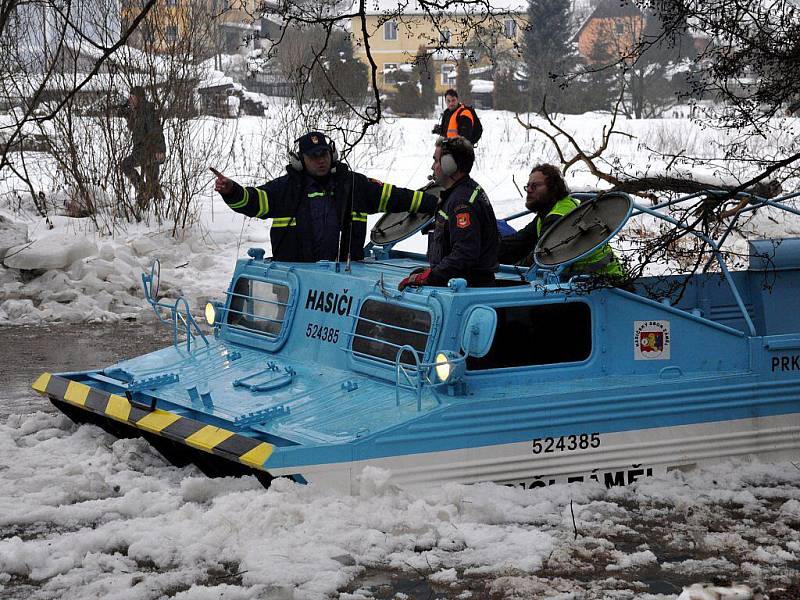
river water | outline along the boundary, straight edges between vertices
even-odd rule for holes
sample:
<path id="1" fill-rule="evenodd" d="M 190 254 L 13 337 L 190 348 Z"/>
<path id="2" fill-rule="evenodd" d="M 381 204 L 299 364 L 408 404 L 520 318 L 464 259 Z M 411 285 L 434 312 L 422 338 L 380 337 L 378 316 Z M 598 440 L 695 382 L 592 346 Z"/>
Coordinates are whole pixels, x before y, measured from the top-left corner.
<path id="1" fill-rule="evenodd" d="M 0 417 L 15 413 L 37 410 L 55 410 L 48 401 L 30 389 L 31 384 L 42 372 L 62 372 L 100 368 L 121 360 L 156 350 L 171 343 L 171 331 L 167 326 L 154 323 L 136 323 L 124 321 L 117 323 L 83 324 L 60 324 L 45 326 L 0 327 Z"/>

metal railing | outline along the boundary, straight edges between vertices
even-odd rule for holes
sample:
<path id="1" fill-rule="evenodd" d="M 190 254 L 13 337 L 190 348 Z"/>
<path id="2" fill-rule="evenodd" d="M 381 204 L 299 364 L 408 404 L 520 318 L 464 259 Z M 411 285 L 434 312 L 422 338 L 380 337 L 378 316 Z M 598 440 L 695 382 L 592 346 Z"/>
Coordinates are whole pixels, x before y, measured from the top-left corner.
<path id="1" fill-rule="evenodd" d="M 277 338 L 286 320 L 287 307 L 290 303 L 275 300 L 260 298 L 247 294 L 242 294 L 226 291 L 226 296 L 230 299 L 226 304 L 227 308 L 224 309 L 224 322 L 229 326 L 268 336 Z M 246 302 L 251 301 L 278 307 L 278 313 L 282 308 L 283 314 L 282 318 L 275 318 L 257 314 L 255 311 L 237 310 L 232 307 L 234 298 L 243 298 L 243 308 Z M 248 326 L 240 323 L 231 323 L 228 319 L 228 314 L 239 315 L 246 320 L 258 322 L 265 322 L 277 325 L 274 331 L 265 330 Z"/>
<path id="2" fill-rule="evenodd" d="M 193 337 L 200 337 L 207 347 L 210 343 L 191 313 L 188 302 L 181 296 L 177 298 L 173 304 L 157 300 L 160 282 L 160 260 L 154 259 L 149 274 L 142 273 L 142 282 L 146 299 L 153 309 L 159 321 L 172 325 L 173 345 L 179 349 L 178 329 L 182 328 L 186 337 L 186 351 L 191 353 Z M 161 313 L 162 309 L 170 312 L 170 320 L 165 319 Z"/>
<path id="3" fill-rule="evenodd" d="M 430 373 L 439 363 L 434 362 L 428 363 L 422 361 L 421 356 L 426 352 L 430 337 L 430 330 L 418 330 L 371 319 L 357 315 L 351 315 L 355 324 L 352 331 L 344 331 L 343 335 L 351 339 L 341 350 L 351 355 L 394 369 L 394 377 L 396 401 L 396 406 L 400 406 L 400 390 L 410 390 L 414 393 L 418 412 L 422 411 L 422 394 L 425 387 L 432 388 L 438 384 L 431 378 Z M 425 347 L 420 350 L 410 344 L 396 343 L 385 339 L 355 332 L 359 322 L 364 322 L 390 328 L 397 331 L 420 335 L 424 336 Z M 360 351 L 353 348 L 355 339 L 360 339 L 382 345 L 395 350 L 394 358 L 389 358 Z M 434 391 L 433 396 L 437 404 L 442 404 L 438 396 Z M 403 359 L 409 355 L 411 360 Z"/>
<path id="4" fill-rule="evenodd" d="M 356 339 L 359 339 L 384 345 L 396 350 L 406 346 L 412 348 L 411 344 L 400 344 L 372 336 L 357 332 L 358 324 L 362 322 L 373 324 L 381 327 L 385 327 L 400 332 L 424 336 L 424 347 L 422 350 L 423 354 L 427 348 L 430 337 L 430 329 L 426 330 L 418 330 L 371 319 L 357 315 L 351 315 L 355 323 L 355 326 L 352 332 L 343 331 L 343 335 L 352 338 L 351 342 L 347 344 L 347 351 L 360 356 L 390 364 L 394 364 L 390 359 L 380 356 L 363 352 L 358 350 L 352 349 Z M 416 348 L 414 352 L 420 352 Z"/>
<path id="5" fill-rule="evenodd" d="M 747 310 L 741 294 L 735 283 L 727 265 L 721 248 L 733 230 L 733 225 L 729 226 L 719 238 L 715 240 L 696 230 L 689 224 L 665 214 L 661 210 L 703 197 L 728 197 L 740 199 L 751 198 L 748 203 L 740 207 L 730 217 L 734 220 L 743 214 L 757 210 L 763 207 L 771 207 L 800 216 L 800 210 L 782 203 L 788 200 L 800 196 L 800 192 L 795 192 L 771 199 L 743 192 L 731 196 L 729 192 L 722 190 L 710 189 L 672 199 L 649 207 L 633 202 L 633 210 L 631 216 L 645 214 L 664 221 L 697 238 L 708 245 L 711 256 L 703 269 L 704 273 L 713 261 L 717 262 L 721 273 L 730 289 L 738 309 L 741 313 L 750 336 L 756 336 L 755 326 Z M 544 272 L 544 278 L 549 281 L 553 281 L 553 276 L 558 274 L 558 269 L 548 269 L 534 265 L 526 275 L 538 276 L 540 272 Z M 602 192 L 575 192 L 572 197 L 582 200 L 588 200 L 597 197 Z M 531 211 L 522 211 L 505 218 L 507 222 L 531 214 Z M 623 192 L 612 192 L 617 195 Z"/>

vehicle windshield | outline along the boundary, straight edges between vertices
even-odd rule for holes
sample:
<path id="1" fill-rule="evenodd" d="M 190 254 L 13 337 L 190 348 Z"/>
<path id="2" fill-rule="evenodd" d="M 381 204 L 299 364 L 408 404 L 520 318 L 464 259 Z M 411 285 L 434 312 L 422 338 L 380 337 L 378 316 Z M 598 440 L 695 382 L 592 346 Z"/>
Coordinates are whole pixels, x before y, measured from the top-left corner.
<path id="1" fill-rule="evenodd" d="M 237 281 L 233 292 L 227 316 L 227 324 L 273 337 L 278 337 L 284 322 L 286 308 L 289 296 L 289 289 L 287 285 L 241 277 Z"/>
<path id="2" fill-rule="evenodd" d="M 430 334 L 431 316 L 427 311 L 413 309 L 409 307 L 372 300 L 367 300 L 363 304 L 359 313 L 356 329 L 352 344 L 352 349 L 354 354 L 395 362 L 399 349 L 406 345 L 413 347 L 421 361 L 424 356 Z M 412 352 L 404 351 L 400 361 L 405 364 L 414 364 Z"/>

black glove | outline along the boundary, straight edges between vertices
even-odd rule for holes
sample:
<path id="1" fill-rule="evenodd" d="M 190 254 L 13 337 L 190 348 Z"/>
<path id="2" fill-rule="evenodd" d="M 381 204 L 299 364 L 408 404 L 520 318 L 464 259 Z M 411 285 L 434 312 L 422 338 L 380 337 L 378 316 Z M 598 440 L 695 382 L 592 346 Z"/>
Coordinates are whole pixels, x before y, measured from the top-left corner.
<path id="1" fill-rule="evenodd" d="M 441 135 L 442 133 L 441 126 L 442 125 L 439 124 L 435 125 L 431 133 Z"/>

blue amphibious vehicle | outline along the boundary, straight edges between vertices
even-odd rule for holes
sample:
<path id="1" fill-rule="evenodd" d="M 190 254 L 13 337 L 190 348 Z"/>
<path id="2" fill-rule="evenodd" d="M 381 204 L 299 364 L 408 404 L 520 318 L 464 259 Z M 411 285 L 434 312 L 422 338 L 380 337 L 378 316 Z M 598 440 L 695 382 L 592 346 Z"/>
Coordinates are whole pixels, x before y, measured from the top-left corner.
<path id="1" fill-rule="evenodd" d="M 399 282 L 425 258 L 392 247 L 422 224 L 384 219 L 375 228 L 363 263 L 272 263 L 261 249 L 251 249 L 237 264 L 224 301 L 206 308 L 214 333 L 203 334 L 182 299 L 172 304 L 158 300 L 158 266 L 143 277 L 146 295 L 157 312 L 170 315 L 176 340 L 172 346 L 95 371 L 41 375 L 32 386 L 76 420 L 95 422 L 118 435 L 143 435 L 173 463 L 195 462 L 207 474 L 255 473 L 265 482 L 278 476 L 352 491 L 366 466 L 387 469 L 397 484 L 491 481 L 529 486 L 593 479 L 616 486 L 670 469 L 733 456 L 759 456 L 769 459 L 800 458 L 800 239 L 750 241 L 747 268 L 729 271 L 713 240 L 705 239 L 718 261 L 714 269 L 689 275 L 636 280 L 633 291 L 587 285 L 586 279 L 562 277 L 563 270 L 618 232 L 631 214 L 645 214 L 681 226 L 662 206 L 642 207 L 623 194 L 613 193 L 590 198 L 547 233 L 535 250 L 538 266 L 527 271 L 502 265 L 497 287 L 470 289 L 458 278 L 445 287 L 397 288 Z M 784 202 L 795 194 L 771 201 L 755 197 L 743 212 L 769 206 L 800 214 Z M 668 290 L 657 298 L 651 291 Z"/>

